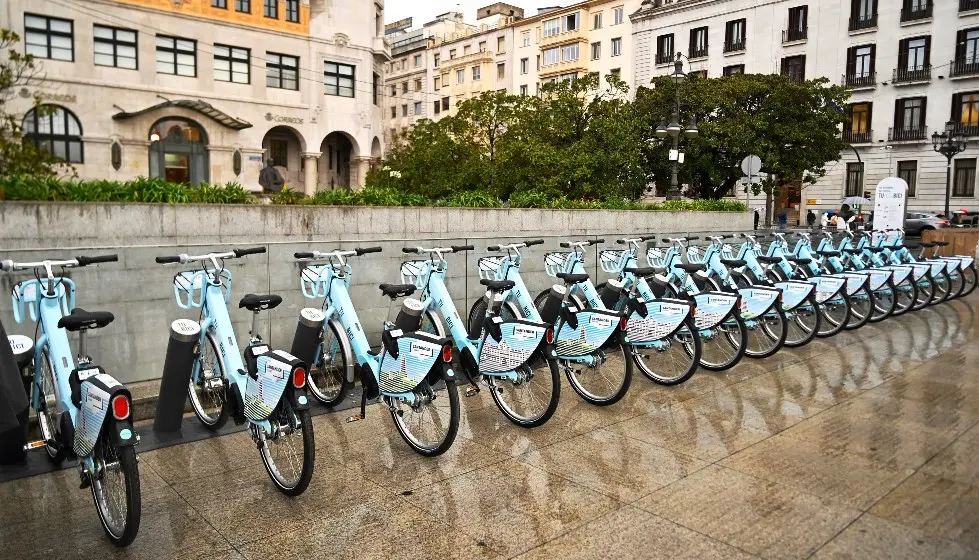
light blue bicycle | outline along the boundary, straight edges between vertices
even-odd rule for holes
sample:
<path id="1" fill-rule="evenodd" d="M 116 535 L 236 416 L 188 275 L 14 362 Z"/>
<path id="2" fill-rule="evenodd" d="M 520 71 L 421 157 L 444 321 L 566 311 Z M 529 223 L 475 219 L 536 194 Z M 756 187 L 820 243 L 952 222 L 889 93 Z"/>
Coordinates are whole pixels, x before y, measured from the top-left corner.
<path id="1" fill-rule="evenodd" d="M 71 455 L 79 458 L 81 488 L 90 487 L 104 532 L 116 546 L 126 546 L 136 538 L 141 518 L 141 496 L 137 457 L 134 446 L 140 439 L 133 429 L 130 391 L 98 366 L 87 353 L 85 341 L 87 331 L 107 326 L 115 318 L 110 312 L 89 312 L 75 306 L 75 283 L 64 275 L 67 269 L 118 261 L 116 254 L 94 257 L 79 256 L 73 259 L 54 259 L 25 263 L 8 260 L 0 261 L 0 269 L 6 271 L 33 270 L 35 278 L 18 282 L 13 289 L 12 301 L 15 321 L 23 323 L 28 313 L 39 329 L 34 344 L 33 377 L 30 405 L 36 411 L 41 440 L 28 443 L 28 449 L 44 448 L 51 462 L 58 465 Z M 77 365 L 69 341 L 68 332 L 78 332 Z M 54 268 L 61 268 L 56 276 Z M 6 504 L 13 509 L 17 504 Z"/>
<path id="2" fill-rule="evenodd" d="M 177 273 L 174 278 L 174 292 L 177 305 L 184 310 L 200 309 L 199 340 L 188 389 L 188 394 L 194 413 L 205 428 L 214 431 L 222 427 L 230 417 L 239 425 L 247 423 L 264 465 L 276 488 L 288 496 L 297 496 L 306 490 L 312 477 L 315 459 L 314 434 L 305 390 L 306 380 L 305 365 L 287 353 L 277 350 L 271 351 L 258 332 L 257 319 L 260 311 L 276 308 L 282 301 L 281 296 L 248 294 L 240 300 L 239 306 L 253 313 L 249 344 L 242 356 L 228 310 L 232 286 L 232 274 L 224 265 L 225 260 L 266 252 L 264 246 L 196 256 L 184 255 L 156 257 L 156 263 L 194 265 L 194 269 Z"/>
<path id="3" fill-rule="evenodd" d="M 302 311 L 302 319 L 323 325 L 314 349 L 302 350 L 313 357 L 310 372 L 310 389 L 317 400 L 330 407 L 340 403 L 357 375 L 363 388 L 360 413 L 347 419 L 355 422 L 365 417 L 367 400 L 381 396 L 400 434 L 414 451 L 425 456 L 437 456 L 450 448 L 456 436 L 460 417 L 460 407 L 454 372 L 451 368 L 452 350 L 449 341 L 439 336 L 418 330 L 423 305 L 416 300 L 406 300 L 404 304 L 409 313 L 399 316 L 397 323 L 385 322 L 380 353 L 372 351 L 349 294 L 352 271 L 347 258 L 381 251 L 380 246 L 344 251 L 294 253 L 304 265 L 300 274 L 302 293 L 309 300 L 323 300 L 320 309 L 308 308 Z M 413 294 L 417 290 L 413 284 L 393 285 L 381 284 L 382 293 L 393 301 Z"/>

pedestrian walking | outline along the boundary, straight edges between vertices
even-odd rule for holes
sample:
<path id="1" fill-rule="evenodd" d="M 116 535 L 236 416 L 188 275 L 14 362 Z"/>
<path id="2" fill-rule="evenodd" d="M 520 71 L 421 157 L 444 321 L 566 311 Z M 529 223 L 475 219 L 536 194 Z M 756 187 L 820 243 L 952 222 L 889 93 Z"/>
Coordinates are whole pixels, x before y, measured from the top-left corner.
<path id="1" fill-rule="evenodd" d="M 260 172 L 259 183 L 265 193 L 277 193 L 281 192 L 284 185 L 284 181 L 281 175 L 274 166 L 274 162 L 271 158 L 266 161 L 266 167 Z"/>
<path id="2" fill-rule="evenodd" d="M 758 228 L 759 223 L 760 219 L 760 215 L 757 209 L 755 209 L 753 218 L 754 230 L 757 230 Z"/>
<path id="3" fill-rule="evenodd" d="M 779 212 L 778 219 L 778 225 L 780 230 L 784 230 L 787 228 L 788 214 L 789 211 L 788 208 L 784 208 Z"/>
<path id="4" fill-rule="evenodd" d="M 807 213 L 806 221 L 808 229 L 813 229 L 816 221 L 816 216 L 814 212 L 810 209 Z"/>

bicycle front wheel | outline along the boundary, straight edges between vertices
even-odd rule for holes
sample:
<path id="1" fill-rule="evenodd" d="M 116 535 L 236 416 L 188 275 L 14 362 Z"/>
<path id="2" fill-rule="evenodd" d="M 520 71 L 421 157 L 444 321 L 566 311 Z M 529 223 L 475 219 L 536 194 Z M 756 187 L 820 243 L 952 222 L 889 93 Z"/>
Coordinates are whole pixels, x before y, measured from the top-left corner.
<path id="1" fill-rule="evenodd" d="M 285 403 L 281 403 L 270 419 L 274 433 L 265 435 L 259 448 L 262 461 L 275 486 L 284 494 L 291 496 L 297 496 L 303 493 L 310 483 L 314 468 L 315 458 L 315 443 L 312 423 L 308 410 L 294 411 Z"/>
<path id="2" fill-rule="evenodd" d="M 961 271 L 964 286 L 962 291 L 961 296 L 968 296 L 975 290 L 977 283 L 977 273 L 974 263 Z"/>
<path id="3" fill-rule="evenodd" d="M 710 371 L 721 371 L 726 370 L 739 363 L 746 353 L 748 332 L 744 321 L 735 310 L 730 316 L 719 324 L 709 329 L 699 330 L 702 346 L 702 351 L 699 366 Z"/>
<path id="4" fill-rule="evenodd" d="M 850 309 L 850 316 L 845 328 L 847 330 L 854 330 L 863 326 L 869 322 L 872 316 L 874 309 L 874 304 L 873 295 L 868 286 L 864 286 L 864 288 L 858 292 L 850 295 L 849 299 Z"/>
<path id="5" fill-rule="evenodd" d="M 950 285 L 949 291 L 950 295 L 948 299 L 952 299 L 961 297 L 965 288 L 965 285 L 963 277 L 963 273 L 961 269 L 957 269 L 949 273 Z"/>
<path id="6" fill-rule="evenodd" d="M 950 283 L 947 271 L 942 270 L 938 277 L 934 277 L 934 293 L 931 301 L 931 305 L 935 305 L 943 302 L 948 299 L 950 294 L 949 289 Z"/>
<path id="7" fill-rule="evenodd" d="M 192 378 L 189 383 L 188 393 L 193 410 L 198 419 L 205 428 L 214 432 L 224 426 L 228 419 L 230 412 L 227 402 L 224 388 L 215 389 L 208 386 L 206 381 L 214 379 L 226 379 L 223 362 L 212 332 L 205 336 L 205 343 L 200 351 L 195 368 L 198 373 L 196 379 Z"/>
<path id="8" fill-rule="evenodd" d="M 917 299 L 917 285 L 910 275 L 894 287 L 895 301 L 895 307 L 892 316 L 898 316 L 902 315 L 912 309 Z"/>
<path id="9" fill-rule="evenodd" d="M 493 399 L 503 414 L 514 424 L 524 427 L 536 427 L 544 424 L 553 416 L 559 401 L 561 384 L 557 361 L 544 358 L 541 350 L 526 364 L 516 370 L 517 379 L 513 380 L 505 378 L 487 375 L 486 377 Z"/>
<path id="10" fill-rule="evenodd" d="M 569 363 L 565 365 L 567 378 L 574 391 L 586 401 L 597 406 L 607 406 L 618 402 L 627 392 L 631 384 L 633 369 L 632 347 L 619 343 L 617 334 L 603 349 L 592 356 L 594 364 Z"/>
<path id="11" fill-rule="evenodd" d="M 416 402 L 411 404 L 401 400 L 388 399 L 393 408 L 391 414 L 397 429 L 403 438 L 415 452 L 428 457 L 438 456 L 451 447 L 457 434 L 460 417 L 460 405 L 458 391 L 454 380 L 437 383 L 434 388 L 426 383 L 412 391 Z"/>
<path id="12" fill-rule="evenodd" d="M 657 341 L 654 346 L 633 347 L 633 358 L 637 367 L 646 377 L 655 383 L 668 386 L 681 384 L 689 379 L 696 371 L 702 355 L 702 340 L 694 326 L 693 319 L 688 318 L 680 329 L 673 336 Z"/>
<path id="13" fill-rule="evenodd" d="M 815 338 L 821 327 L 822 317 L 814 296 L 810 296 L 808 299 L 792 310 L 787 312 L 787 324 L 785 346 L 791 348 L 803 347 Z"/>
<path id="14" fill-rule="evenodd" d="M 332 322 L 323 331 L 323 337 L 309 372 L 308 383 L 310 391 L 319 402 L 328 407 L 334 407 L 344 399 L 346 391 L 345 378 L 349 358 L 345 349 L 341 342 L 340 334 Z"/>
<path id="15" fill-rule="evenodd" d="M 896 287 L 891 278 L 886 285 L 877 290 L 872 292 L 872 296 L 873 308 L 870 323 L 876 323 L 881 321 L 892 315 L 897 305 Z"/>
<path id="16" fill-rule="evenodd" d="M 817 337 L 824 338 L 834 336 L 843 330 L 847 324 L 849 320 L 851 312 L 849 301 L 846 296 L 841 295 L 826 301 L 819 305 L 819 309 L 821 316 L 821 326 L 819 331 L 817 331 Z"/>
<path id="17" fill-rule="evenodd" d="M 785 313 L 779 304 L 776 304 L 771 311 L 750 321 L 751 325 L 748 329 L 748 336 L 746 341 L 745 356 L 754 359 L 760 359 L 772 356 L 784 345 L 787 335 L 787 321 Z"/>
<path id="18" fill-rule="evenodd" d="M 935 291 L 935 283 L 930 274 L 927 274 L 917 281 L 917 298 L 913 307 L 912 310 L 919 310 L 931 304 Z"/>
<path id="19" fill-rule="evenodd" d="M 99 472 L 92 477 L 90 487 L 102 526 L 106 534 L 114 545 L 121 547 L 129 545 L 136 537 L 141 522 L 141 493 L 138 466 L 135 450 L 132 446 L 115 446 L 107 434 L 103 433 L 96 447 L 93 457 Z"/>

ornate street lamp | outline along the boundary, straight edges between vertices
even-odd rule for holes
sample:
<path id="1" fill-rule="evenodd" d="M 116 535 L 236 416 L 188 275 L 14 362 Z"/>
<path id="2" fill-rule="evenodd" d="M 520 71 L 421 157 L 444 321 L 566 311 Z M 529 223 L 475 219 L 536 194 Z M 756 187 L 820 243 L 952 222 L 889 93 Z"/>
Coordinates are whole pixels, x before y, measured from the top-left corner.
<path id="1" fill-rule="evenodd" d="M 950 205 L 952 161 L 955 156 L 964 151 L 967 147 L 967 139 L 961 132 L 954 121 L 948 121 L 945 126 L 945 131 L 941 133 L 935 132 L 932 136 L 934 151 L 945 156 L 947 160 L 946 177 L 945 208 L 945 219 L 950 221 Z"/>
<path id="2" fill-rule="evenodd" d="M 675 200 L 680 198 L 678 177 L 679 167 L 679 141 L 681 134 L 688 139 L 696 138 L 699 133 L 695 116 L 691 115 L 689 124 L 685 127 L 680 124 L 680 85 L 687 79 L 687 75 L 683 70 L 682 53 L 677 52 L 674 66 L 674 71 L 670 76 L 676 85 L 675 92 L 675 106 L 669 125 L 663 119 L 655 131 L 655 136 L 660 139 L 664 139 L 668 136 L 672 139 L 673 151 L 676 157 L 671 157 L 672 165 L 670 189 L 667 194 L 667 200 Z"/>

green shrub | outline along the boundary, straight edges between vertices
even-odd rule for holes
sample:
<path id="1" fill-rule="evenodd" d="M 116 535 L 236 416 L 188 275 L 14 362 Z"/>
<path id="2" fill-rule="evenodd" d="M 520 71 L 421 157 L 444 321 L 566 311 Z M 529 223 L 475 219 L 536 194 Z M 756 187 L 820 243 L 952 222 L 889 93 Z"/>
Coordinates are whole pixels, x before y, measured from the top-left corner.
<path id="1" fill-rule="evenodd" d="M 284 187 L 280 192 L 275 194 L 270 197 L 271 203 L 277 205 L 295 205 L 307 203 L 307 200 L 304 194 L 286 187 Z"/>
<path id="2" fill-rule="evenodd" d="M 501 206 L 499 199 L 486 193 L 479 191 L 461 191 L 437 202 L 438 206 L 457 207 L 480 208 L 496 208 Z"/>

